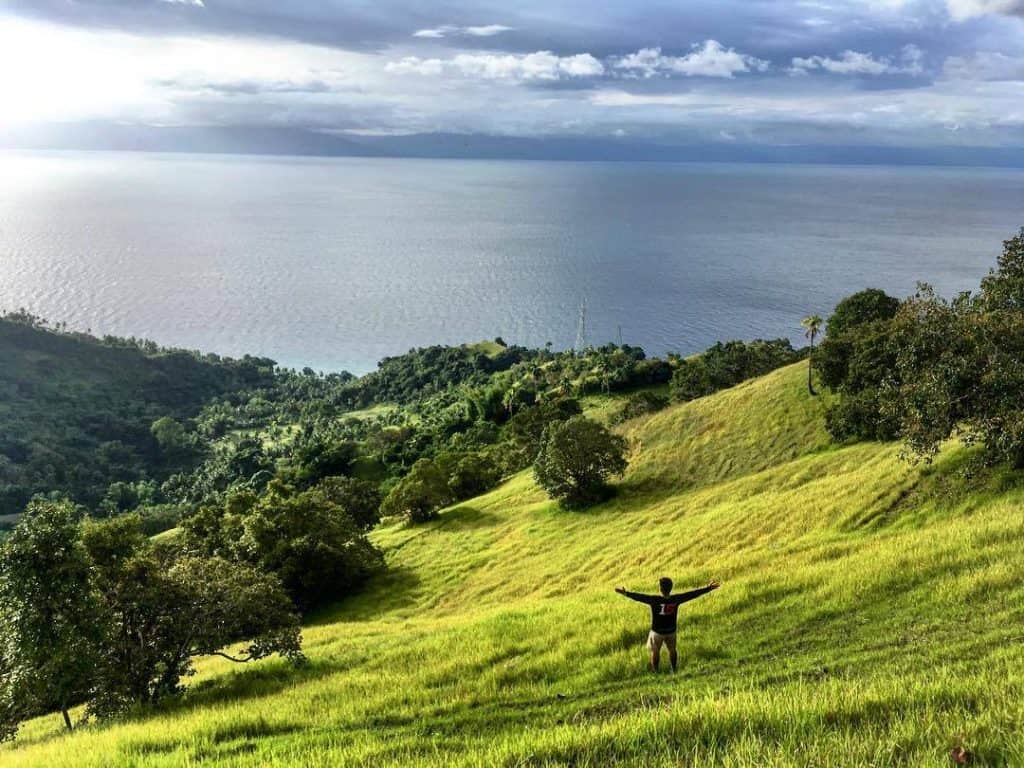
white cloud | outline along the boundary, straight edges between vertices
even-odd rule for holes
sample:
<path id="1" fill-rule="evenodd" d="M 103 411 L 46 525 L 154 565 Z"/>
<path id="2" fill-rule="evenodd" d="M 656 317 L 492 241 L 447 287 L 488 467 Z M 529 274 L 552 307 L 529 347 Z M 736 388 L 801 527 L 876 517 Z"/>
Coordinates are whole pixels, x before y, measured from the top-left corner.
<path id="1" fill-rule="evenodd" d="M 962 21 L 974 17 L 992 14 L 997 15 L 1024 15 L 1024 0 L 946 0 L 946 5 L 953 20 Z"/>
<path id="2" fill-rule="evenodd" d="M 479 37 L 490 37 L 515 28 L 500 24 L 490 24 L 479 26 L 468 26 L 446 25 L 418 30 L 413 33 L 412 37 L 435 39 L 456 35 Z M 168 0 L 178 2 L 183 1 L 188 2 L 192 0 Z"/>
<path id="3" fill-rule="evenodd" d="M 924 53 L 916 45 L 907 45 L 902 50 L 898 62 L 886 57 L 877 58 L 871 54 L 850 50 L 843 51 L 838 58 L 817 55 L 804 58 L 798 57 L 792 59 L 789 71 L 791 75 L 804 75 L 815 69 L 835 74 L 858 75 L 906 74 L 916 76 L 924 73 L 923 61 Z"/>
<path id="4" fill-rule="evenodd" d="M 643 48 L 616 61 L 615 68 L 648 78 L 657 75 L 674 75 L 731 78 L 737 74 L 753 71 L 766 71 L 769 66 L 768 62 L 739 52 L 732 48 L 727 49 L 715 40 L 710 39 L 701 44 L 694 45 L 691 52 L 685 56 L 668 56 L 663 54 L 661 48 Z"/>
<path id="5" fill-rule="evenodd" d="M 440 26 L 442 27 L 422 29 L 415 31 L 412 36 L 419 38 L 442 38 L 458 29 L 457 27 L 447 26 Z"/>
<path id="6" fill-rule="evenodd" d="M 181 5 L 187 5 L 201 8 L 205 7 L 204 0 L 162 0 L 162 1 L 170 4 Z"/>
<path id="7" fill-rule="evenodd" d="M 444 62 L 438 58 L 424 59 L 414 56 L 410 56 L 397 61 L 389 62 L 385 65 L 385 70 L 392 73 L 399 74 L 413 74 L 427 76 L 436 76 L 442 74 L 444 67 Z"/>
<path id="8" fill-rule="evenodd" d="M 466 34 L 471 36 L 486 37 L 493 36 L 507 31 L 511 31 L 515 28 L 499 24 L 491 24 L 482 26 L 470 26 L 464 27 L 462 31 Z"/>
<path id="9" fill-rule="evenodd" d="M 0 77 L 0 125 L 45 121 L 104 120 L 164 123 L 187 122 L 181 104 L 199 98 L 224 108 L 245 101 L 262 101 L 275 104 L 354 99 L 353 86 L 381 78 L 379 63 L 370 56 L 297 43 L 230 38 L 165 36 L 155 46 L 151 37 L 104 30 L 91 31 L 0 17 L 0 72 L 19 72 L 19 77 Z"/>
<path id="10" fill-rule="evenodd" d="M 446 73 L 487 80 L 556 80 L 564 78 L 593 77 L 602 75 L 605 71 L 603 64 L 589 53 L 560 57 L 549 51 L 540 51 L 528 54 L 460 54 L 451 59 L 424 59 L 412 56 L 386 64 L 386 71 L 398 74 L 414 74 L 428 76 L 436 76 Z"/>

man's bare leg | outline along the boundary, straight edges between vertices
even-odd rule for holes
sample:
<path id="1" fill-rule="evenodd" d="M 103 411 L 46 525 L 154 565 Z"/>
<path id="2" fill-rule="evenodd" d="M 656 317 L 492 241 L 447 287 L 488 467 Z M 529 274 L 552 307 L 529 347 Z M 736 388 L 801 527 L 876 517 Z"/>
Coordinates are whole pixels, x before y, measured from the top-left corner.
<path id="1" fill-rule="evenodd" d="M 675 648 L 669 649 L 669 656 L 671 668 L 672 672 L 675 673 L 677 669 L 677 653 Z"/>
<path id="2" fill-rule="evenodd" d="M 658 651 L 652 650 L 650 652 L 650 664 L 652 672 L 657 672 L 659 668 L 660 654 L 660 648 Z"/>

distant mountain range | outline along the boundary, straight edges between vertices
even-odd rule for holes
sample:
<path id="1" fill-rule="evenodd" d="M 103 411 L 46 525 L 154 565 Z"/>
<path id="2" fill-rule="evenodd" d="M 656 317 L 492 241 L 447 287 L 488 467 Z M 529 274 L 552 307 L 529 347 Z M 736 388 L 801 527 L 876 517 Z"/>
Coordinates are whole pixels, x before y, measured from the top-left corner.
<path id="1" fill-rule="evenodd" d="M 530 138 L 473 134 L 431 133 L 380 136 L 342 135 L 298 128 L 255 126 L 154 126 L 87 122 L 0 129 L 0 148 L 99 150 L 313 156 L 603 161 L 810 163 L 1024 167 L 1024 147 L 937 146 L 931 147 L 907 147 L 864 145 L 771 145 L 727 143 L 677 145 L 628 139 L 563 138 Z"/>

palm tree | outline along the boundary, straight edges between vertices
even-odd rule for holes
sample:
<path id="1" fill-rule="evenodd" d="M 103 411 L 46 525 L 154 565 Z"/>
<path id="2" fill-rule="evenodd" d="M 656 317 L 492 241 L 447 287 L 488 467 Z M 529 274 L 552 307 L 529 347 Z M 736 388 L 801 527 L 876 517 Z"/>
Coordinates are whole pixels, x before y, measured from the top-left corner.
<path id="1" fill-rule="evenodd" d="M 815 340 L 821 329 L 823 322 L 821 315 L 814 314 L 806 317 L 801 321 L 801 325 L 805 328 L 805 336 L 810 340 L 810 352 L 808 360 L 808 390 L 810 394 L 815 397 L 816 393 L 813 387 L 812 374 L 812 359 Z"/>

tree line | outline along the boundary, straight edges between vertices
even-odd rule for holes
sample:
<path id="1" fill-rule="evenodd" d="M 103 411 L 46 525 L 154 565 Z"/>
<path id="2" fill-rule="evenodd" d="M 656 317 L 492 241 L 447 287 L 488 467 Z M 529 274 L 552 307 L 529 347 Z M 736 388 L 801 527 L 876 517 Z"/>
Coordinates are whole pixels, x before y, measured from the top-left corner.
<path id="1" fill-rule="evenodd" d="M 979 446 L 988 464 L 1006 463 L 1017 469 L 1024 468 L 1024 234 L 1024 229 L 1005 242 L 996 266 L 981 281 L 978 289 L 945 300 L 925 283 L 911 296 L 900 301 L 874 288 L 843 299 L 827 322 L 825 339 L 815 354 L 814 365 L 822 382 L 839 395 L 826 414 L 827 429 L 838 440 L 903 440 L 909 455 L 930 459 L 951 436 Z"/>

